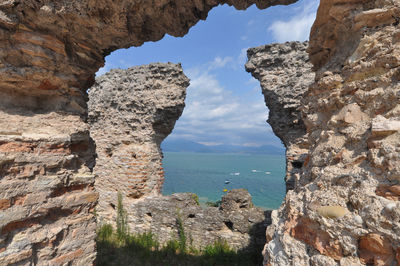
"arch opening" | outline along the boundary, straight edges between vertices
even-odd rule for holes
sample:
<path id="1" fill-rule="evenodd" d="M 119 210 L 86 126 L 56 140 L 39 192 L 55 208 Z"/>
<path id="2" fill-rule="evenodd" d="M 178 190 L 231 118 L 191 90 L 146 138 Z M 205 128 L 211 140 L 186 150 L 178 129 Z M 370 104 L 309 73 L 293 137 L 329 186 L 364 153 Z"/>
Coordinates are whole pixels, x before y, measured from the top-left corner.
<path id="1" fill-rule="evenodd" d="M 244 47 L 239 47 L 239 49 L 236 49 L 236 56 L 229 56 L 229 54 L 225 56 L 222 56 L 218 54 L 211 56 L 212 60 L 202 59 L 204 61 L 196 62 L 198 64 L 190 67 L 185 67 L 185 62 L 183 62 L 180 58 L 177 60 L 172 60 L 168 59 L 168 61 L 179 61 L 183 63 L 182 66 L 183 66 L 184 72 L 190 73 L 189 76 L 191 78 L 192 86 L 195 84 L 195 88 L 190 88 L 189 86 L 189 93 L 188 91 L 189 95 L 192 89 L 195 94 L 194 99 L 188 99 L 190 100 L 186 102 L 186 109 L 184 110 L 187 110 L 191 111 L 187 117 L 189 118 L 185 118 L 185 111 L 184 112 L 183 117 L 178 121 L 178 125 L 174 127 L 176 130 L 178 126 L 178 134 L 174 133 L 173 132 L 171 136 L 177 135 L 175 138 L 177 139 L 182 138 L 186 135 L 190 135 L 188 134 L 184 134 L 191 130 L 194 131 L 199 131 L 206 123 L 204 122 L 209 122 L 212 120 L 216 120 L 216 123 L 212 124 L 211 125 L 210 129 L 206 130 L 203 131 L 208 131 L 208 134 L 198 135 L 196 141 L 199 141 L 197 142 L 196 142 L 192 140 L 191 144 L 193 142 L 199 146 L 204 147 L 202 148 L 206 147 L 210 150 L 217 148 L 217 150 L 221 147 L 219 146 L 224 146 L 224 148 L 230 144 L 231 146 L 235 146 L 236 150 L 234 150 L 235 152 L 242 153 L 248 153 L 249 151 L 256 150 L 259 154 L 261 149 L 258 147 L 254 147 L 254 144 L 259 144 L 257 143 L 245 142 L 241 140 L 234 140 L 237 136 L 231 135 L 226 136 L 222 139 L 205 139 L 204 137 L 211 134 L 209 134 L 210 130 L 218 129 L 218 124 L 220 124 L 228 117 L 234 115 L 232 116 L 238 115 L 243 120 L 234 120 L 233 122 L 237 123 L 235 124 L 241 124 L 237 122 L 242 122 L 242 123 L 247 125 L 252 124 L 249 122 L 255 121 L 254 117 L 257 110 L 257 108 L 253 109 L 249 107 L 252 104 L 247 104 L 247 106 L 245 105 L 246 103 L 250 103 L 249 101 L 245 102 L 245 104 L 241 103 L 242 104 L 242 108 L 239 107 L 233 108 L 236 113 L 235 112 L 231 112 L 227 106 L 230 105 L 236 106 L 235 105 L 231 103 L 234 102 L 236 103 L 236 105 L 240 105 L 238 102 L 237 98 L 241 98 L 232 96 L 233 93 L 229 91 L 228 87 L 232 84 L 235 84 L 234 88 L 239 86 L 234 83 L 239 83 L 236 81 L 241 79 L 236 76 L 238 75 L 234 75 L 236 79 L 226 81 L 226 85 L 225 88 L 220 84 L 218 78 L 217 74 L 221 73 L 222 72 L 229 72 L 226 70 L 229 70 L 234 73 L 236 74 L 235 70 L 237 72 L 240 66 L 241 68 L 240 72 L 241 70 L 244 74 L 243 66 L 245 62 L 245 55 L 246 49 L 242 48 Z M 240 173 L 235 170 L 231 171 L 228 170 L 222 180 L 222 184 L 224 180 L 225 181 L 229 181 L 230 182 L 226 184 L 217 189 L 219 196 L 214 197 L 216 196 L 213 195 L 208 199 L 200 194 L 200 202 L 204 203 L 205 202 L 211 200 L 218 200 L 219 198 L 223 193 L 222 194 L 222 189 L 226 187 L 230 190 L 230 188 L 236 188 L 230 184 L 238 180 L 241 180 L 237 183 L 239 183 L 239 187 L 242 187 L 245 182 L 243 184 L 243 179 L 248 178 L 247 182 L 248 181 L 252 179 L 253 179 L 254 183 L 254 187 L 258 188 L 262 187 L 262 184 L 260 184 L 263 180 L 264 182 L 266 178 L 271 177 L 272 172 L 270 168 L 265 169 L 265 165 L 262 164 L 267 160 L 272 161 L 275 159 L 271 157 L 268 158 L 264 158 L 263 157 L 264 161 L 259 163 L 258 166 L 248 166 L 251 167 L 245 171 L 249 172 L 245 174 L 244 175 L 242 171 L 242 177 L 241 175 L 242 180 L 239 179 Z M 279 149 L 279 145 L 278 147 L 275 147 L 275 151 L 280 150 L 281 155 L 281 159 L 280 163 L 278 158 L 276 161 L 272 162 L 273 167 L 275 167 L 278 165 L 277 169 L 275 173 L 273 173 L 274 177 L 275 178 L 280 181 L 280 189 L 274 188 L 272 193 L 270 193 L 270 194 L 274 193 L 279 194 L 279 189 L 281 194 L 277 196 L 275 196 L 275 198 L 279 198 L 273 203 L 268 205 L 264 205 L 262 206 L 268 209 L 275 208 L 279 206 L 284 195 L 284 183 L 282 179 L 282 176 L 284 176 L 284 159 L 285 161 L 283 154 L 282 149 Z M 127 212 L 130 213 L 134 213 L 134 209 L 139 209 L 152 208 L 149 205 L 154 205 L 161 204 L 158 200 L 160 199 L 154 199 L 153 195 L 154 196 L 158 196 L 157 190 L 158 189 L 162 186 L 159 183 L 158 186 L 156 190 L 155 188 L 156 193 L 149 192 L 146 196 L 145 194 L 131 195 L 126 196 L 135 200 L 136 200 L 140 199 L 139 204 L 132 203 L 132 212 Z M 148 211 L 144 214 L 151 213 L 153 213 L 152 214 L 151 218 L 146 219 L 146 221 L 140 221 L 136 220 L 135 221 L 136 217 L 130 221 L 136 224 L 139 224 L 140 227 L 145 228 L 145 230 L 151 230 L 148 228 L 152 228 L 152 223 L 155 223 L 155 221 L 160 218 L 156 216 L 157 211 L 151 210 L 152 211 Z M 160 55 L 161 54 L 165 54 L 165 52 L 166 48 L 159 48 L 164 52 L 162 53 L 158 53 L 154 51 L 158 50 L 154 47 L 158 46 L 155 44 L 150 44 L 152 53 L 151 57 L 156 57 Z M 229 221 L 224 221 L 223 224 L 231 231 L 238 230 L 234 225 L 232 221 L 228 220 Z M 264 112 L 264 117 L 258 120 L 255 124 L 262 125 L 263 129 L 266 129 L 266 125 L 265 122 L 266 116 Z M 182 191 L 172 191 L 175 192 L 184 192 L 193 191 L 191 188 L 192 186 L 198 188 L 201 186 L 194 184 L 194 185 L 190 185 L 185 188 L 184 187 Z M 248 81 L 251 80 L 249 76 L 246 76 L 245 81 L 246 82 L 241 81 L 241 85 L 244 86 L 252 86 L 252 81 Z M 199 117 L 199 113 L 201 115 L 205 114 L 206 118 L 207 119 L 202 119 L 205 121 L 199 121 L 203 123 L 200 123 L 195 119 L 197 114 L 197 117 Z M 180 143 L 179 142 L 169 141 L 171 142 L 166 144 L 171 146 L 168 146 L 174 148 L 174 144 L 175 145 L 175 149 Z M 124 56 L 123 54 L 123 59 L 118 63 L 122 64 L 126 64 L 126 58 L 129 58 L 129 55 L 125 54 Z M 235 164 L 237 164 L 246 160 L 246 156 L 240 158 L 236 158 Z M 146 206 L 144 202 L 148 196 L 153 197 L 149 202 L 153 202 Z M 179 201 L 179 198 L 180 197 L 184 197 L 180 198 L 181 202 L 183 199 L 186 200 L 191 200 L 192 195 L 188 198 L 189 197 L 181 196 L 177 196 Z M 136 48 L 135 49 L 140 56 L 141 57 L 146 57 L 146 53 L 141 54 L 140 49 Z M 260 110 L 266 110 L 264 105 L 265 104 L 261 103 L 256 105 L 261 108 L 258 109 Z M 170 46 L 172 42 L 173 44 L 173 39 L 168 37 L 165 40 Z M 186 126 L 192 124 L 189 122 L 193 122 L 192 125 L 194 125 L 194 128 L 189 128 L 189 130 L 185 132 L 185 124 L 187 129 L 188 127 Z M 232 127 L 228 127 L 224 128 L 228 130 L 222 131 L 226 134 L 229 130 L 230 131 L 234 130 L 234 127 L 230 126 Z M 191 213 L 186 216 L 192 219 L 197 218 L 197 215 L 193 215 L 193 213 Z M 218 141 L 224 140 L 225 141 L 229 139 L 229 138 L 233 139 L 233 141 L 225 143 L 219 143 Z M 254 22 L 254 18 L 246 23 L 247 26 L 251 26 Z M 228 161 L 232 161 L 230 163 L 235 159 L 234 157 L 229 157 L 231 158 L 226 158 L 222 160 Z M 199 108 L 196 110 L 191 110 L 189 109 L 193 106 L 198 107 L 204 107 L 203 109 Z M 202 95 L 198 93 L 199 89 L 201 93 L 202 86 L 204 88 L 205 88 L 203 92 L 207 93 Z M 176 160 L 181 161 L 180 163 L 182 163 L 182 158 L 186 157 L 187 160 L 188 154 L 184 155 L 179 159 Z M 183 142 L 183 146 L 185 146 L 185 148 L 188 148 L 188 140 L 185 141 L 187 142 Z M 232 182 L 232 180 L 227 180 L 227 175 L 229 179 L 230 178 L 238 177 L 236 180 Z M 255 137 L 260 137 L 256 135 L 253 135 L 249 137 L 247 135 L 247 139 L 251 139 Z M 268 191 L 262 190 L 258 193 L 260 194 L 264 194 L 269 192 Z M 142 156 L 138 154 L 140 153 L 135 152 L 135 159 Z M 239 207 L 242 208 L 247 208 L 252 204 L 244 204 L 243 207 Z M 116 58 L 122 58 L 121 54 L 117 51 L 117 55 Z M 245 145 L 231 145 L 239 142 L 240 143 L 247 144 Z M 167 207 L 173 209 L 177 209 L 175 205 Z M 236 38 L 241 40 L 242 41 L 247 41 L 247 39 L 245 38 Z M 150 50 L 145 44 L 143 47 L 144 50 L 148 49 Z M 179 126 L 180 121 L 183 121 L 183 126 Z M 116 186 L 112 188 L 117 192 L 117 186 Z M 169 53 L 172 54 L 175 52 L 170 50 L 169 49 Z M 255 127 L 255 128 L 257 132 L 257 128 L 260 132 L 260 127 Z M 198 53 L 203 57 L 205 57 L 206 56 L 202 54 L 204 53 Z M 127 141 L 124 144 L 130 145 L 129 141 Z M 181 52 L 179 48 L 177 48 L 178 54 Z M 105 69 L 101 70 L 104 71 L 108 68 L 107 63 Z M 141 214 L 136 214 L 137 218 L 141 216 Z M 214 103 L 212 97 L 213 97 L 217 98 L 216 99 Z M 258 202 L 262 202 L 266 200 L 265 199 L 262 199 Z M 257 94 L 259 94 L 259 89 L 257 86 Z M 170 130 L 167 130 L 167 132 L 165 135 L 169 134 Z M 224 153 L 224 150 L 218 151 L 220 153 Z M 189 165 L 189 163 L 183 163 L 185 166 Z M 248 132 L 249 127 L 244 127 Z M 186 44 L 184 42 L 183 46 L 181 43 L 180 47 L 182 47 Z M 224 101 L 228 101 L 228 105 L 224 103 Z M 268 182 L 265 182 L 265 186 L 268 186 Z M 251 164 L 252 162 L 251 163 L 252 159 L 247 161 Z M 195 171 L 199 172 L 199 168 L 198 167 Z M 141 131 L 136 128 L 132 130 Z M 275 144 L 280 141 L 278 141 L 274 140 Z M 210 168 L 210 166 L 205 166 L 205 168 Z M 199 182 L 204 182 L 204 180 L 199 180 Z M 244 114 L 248 116 L 243 116 L 242 113 L 246 113 Z M 156 144 L 160 145 L 159 140 Z M 190 34 L 186 36 L 190 37 L 192 35 Z M 265 136 L 265 130 L 262 134 Z M 271 144 L 269 143 L 260 143 L 263 144 Z M 293 163 L 296 165 L 297 160 Z M 253 177 L 258 176 L 258 179 L 257 179 Z M 140 223 L 147 224 L 144 226 Z M 130 188 L 127 186 L 128 190 L 133 188 Z M 177 200 L 176 196 L 173 200 Z M 233 150 L 228 150 L 229 153 Z M 192 178 L 193 174 L 192 173 L 190 177 Z M 246 174 L 250 177 L 245 177 Z M 195 27 L 192 29 L 194 30 L 197 28 Z M 219 144 L 224 144 L 226 145 L 217 145 Z M 200 157 L 198 157 L 194 159 L 196 160 Z M 176 123 L 175 122 L 174 120 L 172 124 Z M 251 72 L 251 69 L 247 71 Z M 197 157 L 200 154 L 196 154 Z M 165 194 L 169 194 L 167 191 Z M 200 215 L 200 218 L 204 216 Z M 131 231 L 135 232 L 135 229 Z M 163 61 L 161 60 L 155 60 L 158 61 Z M 300 167 L 294 167 L 297 168 L 302 168 Z M 265 230 L 265 223 L 264 225 L 263 224 Z M 158 44 L 161 46 L 162 46 L 162 44 Z M 239 95 L 243 97 L 244 99 L 243 95 Z M 167 149 L 169 148 L 165 149 L 163 150 L 169 150 Z M 279 164 L 281 164 L 279 169 Z M 214 187 L 216 187 L 214 182 Z M 167 178 L 168 181 L 168 175 L 166 178 Z M 196 49 L 194 50 L 198 50 L 200 49 Z M 171 58 L 169 54 L 169 58 Z M 189 70 L 185 70 L 186 69 L 184 68 L 188 69 Z M 124 83 L 124 79 L 122 79 L 123 81 Z M 207 111 L 207 107 L 209 108 Z M 192 138 L 194 134 L 192 134 Z M 113 152 L 110 154 L 114 154 Z M 215 160 L 214 158 L 214 162 L 215 164 Z M 200 171 L 200 175 L 202 174 Z M 164 198 L 164 200 L 166 199 L 168 198 Z M 260 205 L 262 204 L 258 204 L 256 205 Z M 266 219 L 265 217 L 264 215 L 264 219 Z M 265 220 L 261 222 L 265 222 Z M 232 230 L 232 228 L 236 229 Z M 238 136 L 240 137 L 242 137 L 243 136 Z M 197 201 L 198 199 L 194 200 Z M 263 230 L 259 231 L 262 232 Z M 205 62 L 205 63 L 202 62 L 206 61 Z M 155 73 L 154 70 L 153 73 Z M 196 95 L 197 92 L 198 95 Z M 290 111 L 293 112 L 293 110 Z M 268 152 L 268 151 L 269 150 L 265 151 Z M 116 217 L 112 218 L 115 219 L 115 218 Z M 210 16 L 212 15 L 211 13 Z M 175 45 L 178 46 L 180 45 Z M 204 105 L 206 106 L 201 106 Z M 221 107 L 222 104 L 222 109 Z M 218 113 L 220 112 L 221 114 Z M 154 125 L 153 128 L 154 130 Z M 222 135 L 224 134 L 219 134 Z M 240 146 L 242 147 L 237 147 Z M 215 177 L 214 180 L 215 182 Z"/>

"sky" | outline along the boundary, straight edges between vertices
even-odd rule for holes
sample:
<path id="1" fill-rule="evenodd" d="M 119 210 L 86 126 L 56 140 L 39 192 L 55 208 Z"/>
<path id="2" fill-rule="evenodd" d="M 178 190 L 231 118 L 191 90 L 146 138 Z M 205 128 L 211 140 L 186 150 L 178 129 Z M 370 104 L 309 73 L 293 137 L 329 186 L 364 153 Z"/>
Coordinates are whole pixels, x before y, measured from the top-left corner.
<path id="1" fill-rule="evenodd" d="M 262 10 L 258 10 L 254 5 L 245 11 L 239 11 L 226 5 L 220 6 L 211 10 L 206 21 L 200 21 L 190 29 L 189 33 L 183 37 L 174 37 L 167 35 L 160 41 L 146 43 L 140 47 L 132 47 L 128 49 L 120 49 L 107 56 L 105 66 L 98 71 L 97 75 L 101 75 L 114 68 L 124 68 L 156 62 L 166 62 L 181 63 L 185 74 L 190 78 L 190 85 L 187 90 L 186 106 L 172 133 L 165 141 L 181 139 L 192 141 L 207 145 L 231 145 L 254 146 L 268 145 L 281 146 L 280 140 L 274 135 L 270 126 L 266 121 L 268 117 L 268 110 L 264 102 L 259 82 L 246 72 L 244 66 L 247 60 L 247 48 L 278 42 L 308 40 L 310 29 L 314 20 L 319 0 L 302 0 L 294 4 L 287 6 L 277 6 Z"/>

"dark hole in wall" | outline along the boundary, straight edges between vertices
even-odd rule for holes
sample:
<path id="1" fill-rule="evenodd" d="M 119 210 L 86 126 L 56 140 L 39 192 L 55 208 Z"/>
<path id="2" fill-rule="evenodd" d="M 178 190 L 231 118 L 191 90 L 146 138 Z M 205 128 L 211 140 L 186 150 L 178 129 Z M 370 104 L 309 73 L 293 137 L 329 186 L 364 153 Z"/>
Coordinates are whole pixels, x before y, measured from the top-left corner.
<path id="1" fill-rule="evenodd" d="M 149 212 L 145 214 L 148 215 L 146 216 L 152 217 L 152 214 Z"/>
<path id="2" fill-rule="evenodd" d="M 195 214 L 190 214 L 189 213 L 188 218 L 195 218 Z"/>
<path id="3" fill-rule="evenodd" d="M 115 211 L 116 207 L 113 203 L 110 203 L 110 205 Z"/>
<path id="4" fill-rule="evenodd" d="M 233 223 L 230 221 L 224 221 L 224 224 L 231 230 L 233 230 Z"/>
<path id="5" fill-rule="evenodd" d="M 355 208 L 354 207 L 353 205 L 349 200 L 346 204 L 346 205 L 350 212 L 353 212 Z"/>
<path id="6" fill-rule="evenodd" d="M 294 168 L 302 168 L 303 164 L 303 162 L 299 161 L 292 161 L 291 163 Z"/>

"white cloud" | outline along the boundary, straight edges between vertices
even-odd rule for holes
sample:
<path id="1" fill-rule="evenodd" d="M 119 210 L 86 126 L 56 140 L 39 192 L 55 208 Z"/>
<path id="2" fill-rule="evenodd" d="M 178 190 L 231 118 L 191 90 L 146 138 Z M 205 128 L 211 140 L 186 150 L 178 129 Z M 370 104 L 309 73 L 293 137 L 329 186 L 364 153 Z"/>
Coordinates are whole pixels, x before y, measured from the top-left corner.
<path id="1" fill-rule="evenodd" d="M 248 100 L 233 94 L 231 91 L 223 87 L 215 75 L 211 74 L 212 66 L 226 66 L 227 62 L 233 62 L 233 61 L 221 58 L 211 62 L 207 65 L 191 69 L 185 71 L 191 80 L 191 84 L 187 91 L 186 106 L 182 116 L 178 121 L 171 136 L 174 140 L 178 136 L 183 139 L 194 141 L 205 144 L 213 145 L 220 144 L 235 144 L 240 145 L 244 143 L 259 143 L 259 145 L 270 143 L 272 132 L 266 121 L 268 114 L 268 110 L 262 100 L 256 102 Z"/>
<path id="2" fill-rule="evenodd" d="M 224 143 L 218 142 L 200 142 L 198 143 L 202 144 L 206 146 L 215 146 L 223 144 Z"/>
<path id="3" fill-rule="evenodd" d="M 241 49 L 241 51 L 238 57 L 238 64 L 243 67 L 247 61 L 247 53 L 248 47 Z"/>
<path id="4" fill-rule="evenodd" d="M 314 21 L 316 16 L 316 12 L 318 5 L 319 1 L 310 0 L 304 2 L 300 7 L 296 8 L 299 14 L 291 17 L 287 20 L 278 20 L 274 22 L 268 27 L 268 31 L 272 32 L 273 37 L 276 41 L 280 42 L 291 41 L 301 41 L 308 40 L 311 27 Z"/>
<path id="5" fill-rule="evenodd" d="M 233 61 L 233 58 L 231 57 L 226 57 L 222 58 L 218 56 L 217 56 L 211 64 L 210 63 L 209 70 L 220 68 L 222 68 L 224 67 L 229 63 Z"/>

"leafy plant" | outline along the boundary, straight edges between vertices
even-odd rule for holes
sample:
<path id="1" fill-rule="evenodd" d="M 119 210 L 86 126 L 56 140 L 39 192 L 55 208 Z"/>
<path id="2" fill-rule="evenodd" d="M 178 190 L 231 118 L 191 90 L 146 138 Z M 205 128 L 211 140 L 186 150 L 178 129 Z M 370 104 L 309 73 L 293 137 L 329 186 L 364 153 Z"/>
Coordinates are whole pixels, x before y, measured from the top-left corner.
<path id="1" fill-rule="evenodd" d="M 146 233 L 135 235 L 129 235 L 128 240 L 128 246 L 129 246 L 134 249 L 138 248 L 141 249 L 147 249 L 151 250 L 154 249 L 158 249 L 159 245 L 159 242 L 155 239 L 154 234 L 150 232 L 146 232 Z"/>

